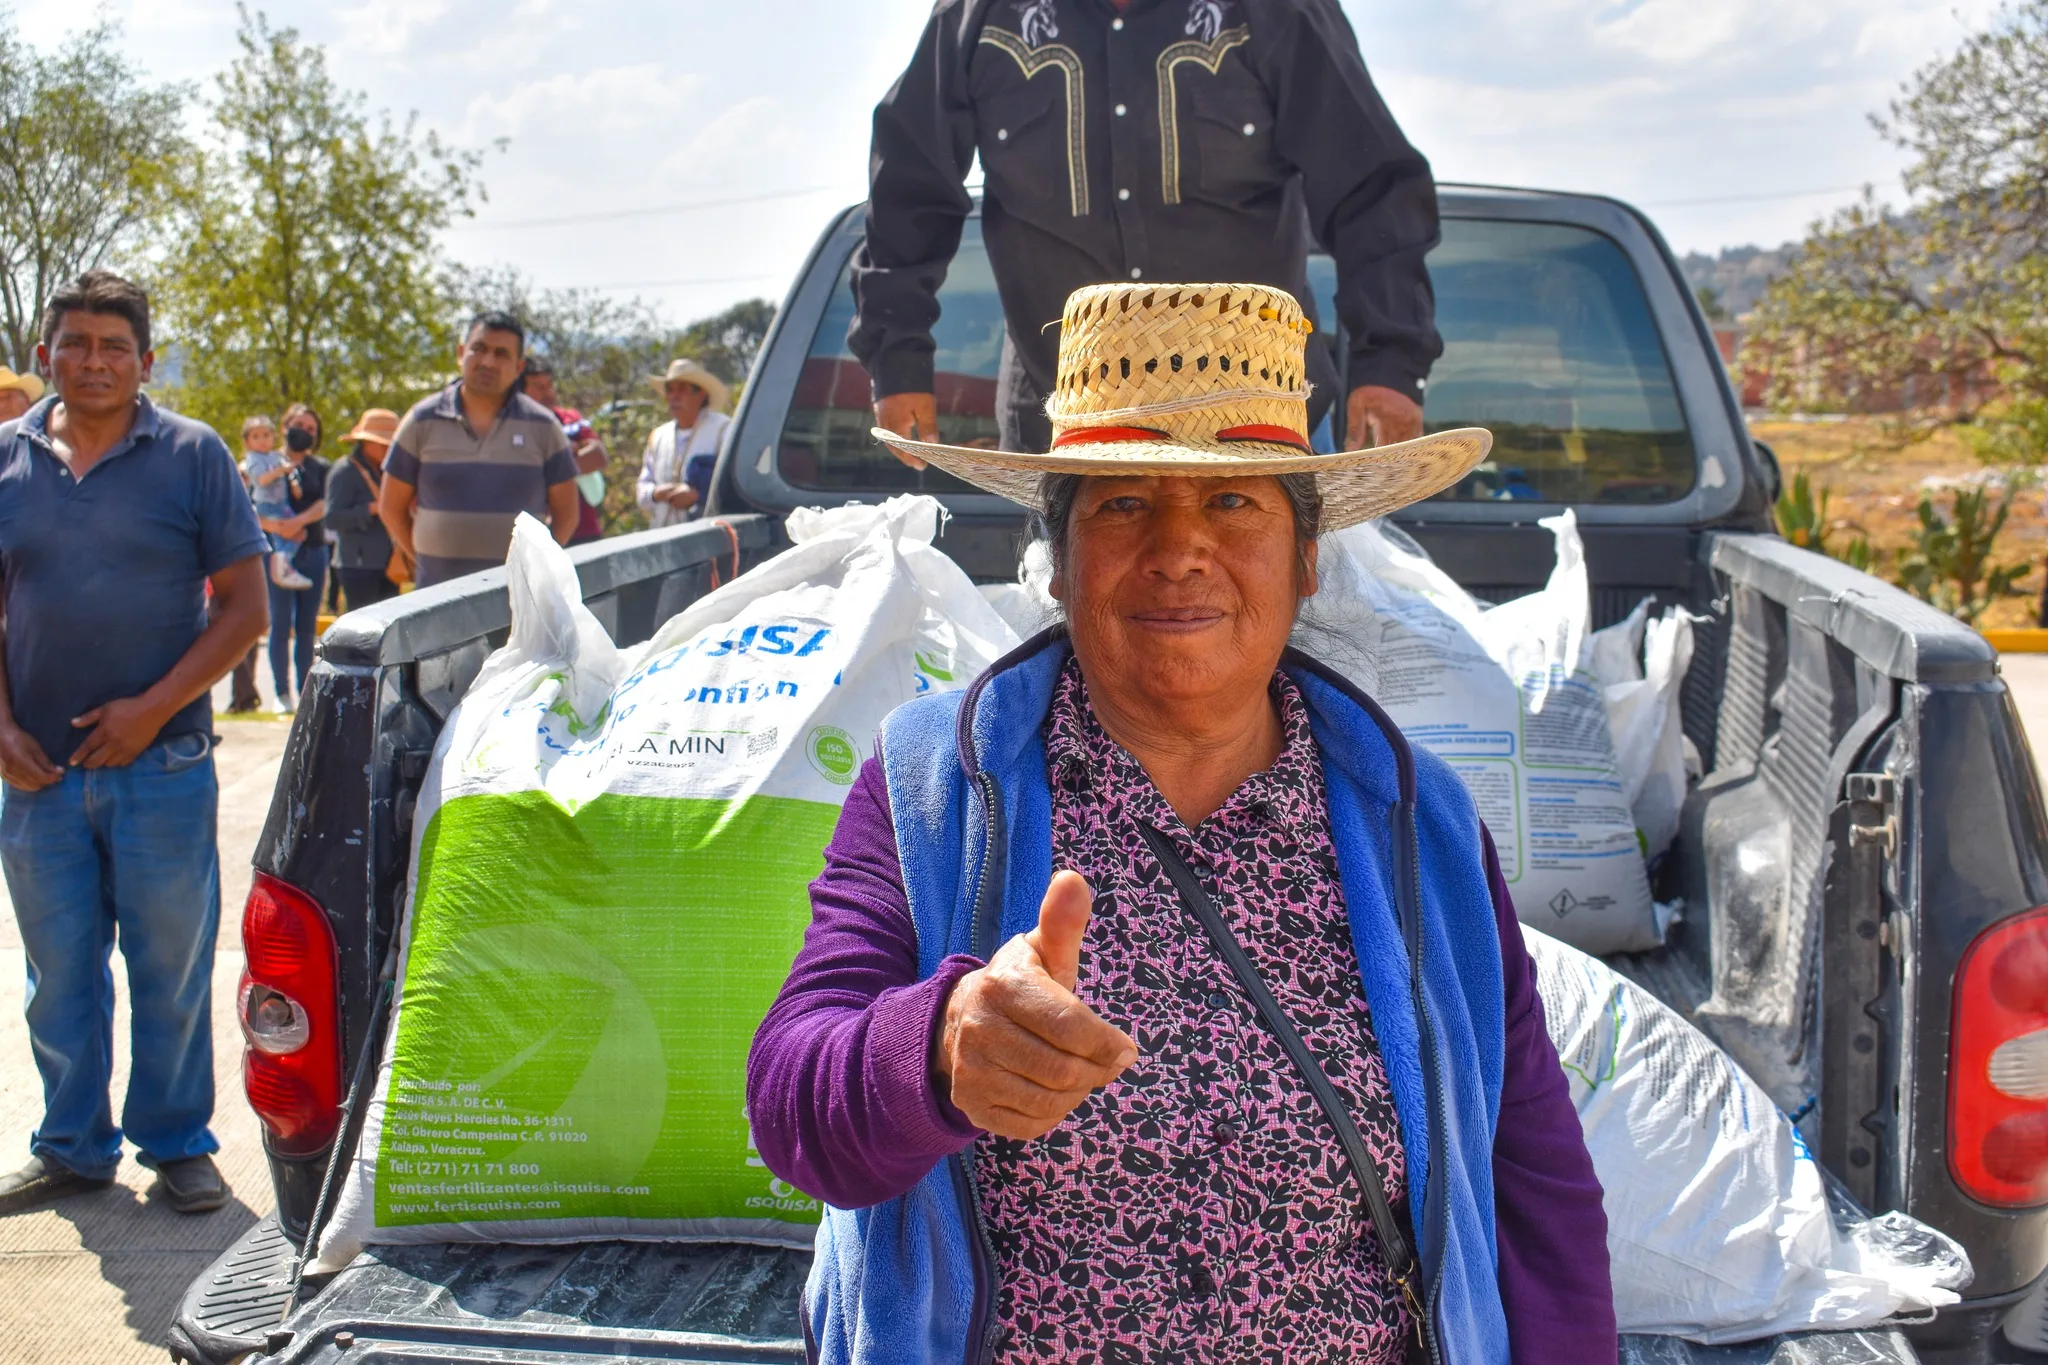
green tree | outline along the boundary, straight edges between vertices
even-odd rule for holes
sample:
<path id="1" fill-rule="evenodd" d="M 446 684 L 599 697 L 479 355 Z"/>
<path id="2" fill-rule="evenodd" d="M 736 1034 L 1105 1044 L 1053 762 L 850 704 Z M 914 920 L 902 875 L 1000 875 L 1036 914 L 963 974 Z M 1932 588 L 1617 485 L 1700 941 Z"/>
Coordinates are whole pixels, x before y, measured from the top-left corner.
<path id="1" fill-rule="evenodd" d="M 615 400 L 653 398 L 646 380 L 664 364 L 675 333 L 645 301 L 636 298 L 626 302 L 590 289 L 537 289 L 514 269 L 458 269 L 458 292 L 465 315 L 489 309 L 508 311 L 525 325 L 530 350 L 547 356 L 555 368 L 557 387 L 565 403 L 589 413 Z"/>
<path id="2" fill-rule="evenodd" d="M 676 339 L 674 353 L 691 355 L 730 384 L 736 395 L 748 377 L 776 314 L 775 305 L 763 298 L 738 302 L 720 313 L 687 326 Z"/>
<path id="3" fill-rule="evenodd" d="M 561 401 L 589 416 L 611 453 L 603 518 L 607 535 L 642 529 L 646 522 L 635 501 L 635 486 L 648 436 L 668 415 L 652 384 L 673 357 L 691 355 L 732 386 L 735 401 L 773 320 L 776 307 L 766 300 L 747 300 L 679 329 L 664 323 L 653 307 L 638 297 L 625 302 L 597 291 L 581 289 L 537 289 L 514 269 L 459 269 L 459 291 L 467 312 L 499 308 L 520 319 L 527 331 L 529 348 L 551 360 Z"/>
<path id="4" fill-rule="evenodd" d="M 121 263 L 167 217 L 169 186 L 188 147 L 178 127 L 190 91 L 181 85 L 151 85 L 143 72 L 121 55 L 119 28 L 106 19 L 72 36 L 47 56 L 21 41 L 10 14 L 0 9 L 0 362 L 21 373 L 31 369 L 41 307 L 59 285 L 94 267 Z"/>
<path id="5" fill-rule="evenodd" d="M 301 42 L 295 29 L 272 30 L 263 14 L 242 11 L 239 58 L 219 77 L 208 142 L 182 195 L 182 233 L 165 272 L 163 292 L 184 365 L 175 403 L 225 431 L 245 416 L 304 400 L 334 420 L 372 405 L 401 409 L 452 369 L 455 343 L 453 280 L 439 253 L 438 232 L 480 198 L 479 153 L 452 149 L 410 117 L 400 125 L 382 115 L 373 127 L 360 96 L 337 88 L 319 46 Z"/>
<path id="6" fill-rule="evenodd" d="M 1745 362 L 1773 373 L 1772 402 L 1781 407 L 1855 407 L 1904 387 L 1923 409 L 1917 423 L 1968 420 L 1996 393 L 1989 379 L 2020 400 L 2048 397 L 2048 0 L 2024 0 L 1957 50 L 1919 70 L 1875 126 L 1913 158 L 1905 181 L 1920 205 L 1909 212 L 1892 211 L 1867 191 L 1861 202 L 1815 225 L 1788 269 L 1772 283 L 1757 311 Z"/>

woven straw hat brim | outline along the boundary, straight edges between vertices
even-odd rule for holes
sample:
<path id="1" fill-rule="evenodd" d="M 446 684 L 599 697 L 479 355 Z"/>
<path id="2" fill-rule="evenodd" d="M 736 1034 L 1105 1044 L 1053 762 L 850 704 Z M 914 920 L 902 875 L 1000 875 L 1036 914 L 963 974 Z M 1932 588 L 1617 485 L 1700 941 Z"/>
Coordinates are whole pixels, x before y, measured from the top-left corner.
<path id="1" fill-rule="evenodd" d="M 1049 473 L 1113 476 L 1233 477 L 1307 472 L 1315 474 L 1324 505 L 1321 531 L 1329 532 L 1382 516 L 1430 497 L 1457 483 L 1491 453 L 1492 435 L 1483 428 L 1460 428 L 1371 449 L 1329 454 L 1303 454 L 1280 447 L 1166 442 L 1126 442 L 1070 445 L 1048 454 L 1015 453 L 916 441 L 876 427 L 871 434 L 895 451 L 909 454 L 978 487 L 1040 512 L 1040 479 Z"/>

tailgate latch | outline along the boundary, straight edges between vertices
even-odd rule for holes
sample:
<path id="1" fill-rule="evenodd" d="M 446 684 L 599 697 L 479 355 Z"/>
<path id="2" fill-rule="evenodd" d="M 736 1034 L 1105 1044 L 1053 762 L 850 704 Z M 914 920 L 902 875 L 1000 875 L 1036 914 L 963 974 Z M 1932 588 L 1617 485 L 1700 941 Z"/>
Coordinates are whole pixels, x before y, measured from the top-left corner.
<path id="1" fill-rule="evenodd" d="M 1850 808 L 1849 842 L 1852 848 L 1876 846 L 1887 857 L 1896 856 L 1899 839 L 1899 826 L 1895 811 L 1896 783 L 1891 776 L 1879 773 L 1854 773 L 1847 777 L 1847 795 Z"/>

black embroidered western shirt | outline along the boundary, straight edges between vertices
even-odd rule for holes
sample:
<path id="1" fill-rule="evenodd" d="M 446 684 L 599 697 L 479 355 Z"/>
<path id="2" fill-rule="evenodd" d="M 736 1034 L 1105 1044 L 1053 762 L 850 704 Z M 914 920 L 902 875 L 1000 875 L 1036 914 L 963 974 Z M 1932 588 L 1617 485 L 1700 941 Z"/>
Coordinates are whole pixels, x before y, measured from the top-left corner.
<path id="1" fill-rule="evenodd" d="M 939 0 L 910 66 L 875 109 L 866 241 L 853 270 L 857 312 L 848 341 L 871 375 L 877 396 L 932 390 L 936 296 L 973 203 L 961 184 L 977 152 L 984 170 L 983 232 L 1018 360 L 1037 391 L 1048 392 L 1055 372 L 1058 318 L 1073 288 L 1118 280 L 1260 283 L 1287 289 L 1313 311 L 1305 267 L 1312 239 L 1337 262 L 1337 308 L 1349 338 L 1347 385 L 1380 384 L 1416 397 L 1441 347 L 1424 257 L 1439 239 L 1436 194 L 1427 161 L 1409 145 L 1375 89 L 1337 0 L 1132 0 L 1121 12 L 1108 0 Z"/>

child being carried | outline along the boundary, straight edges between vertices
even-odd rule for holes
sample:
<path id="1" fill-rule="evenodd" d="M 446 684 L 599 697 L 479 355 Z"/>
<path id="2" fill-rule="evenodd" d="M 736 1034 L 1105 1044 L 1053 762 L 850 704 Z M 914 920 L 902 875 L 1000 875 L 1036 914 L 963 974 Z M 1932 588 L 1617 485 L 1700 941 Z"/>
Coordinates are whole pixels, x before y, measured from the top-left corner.
<path id="1" fill-rule="evenodd" d="M 261 520 L 283 520 L 292 516 L 289 483 L 295 465 L 276 449 L 277 428 L 269 417 L 255 416 L 244 420 L 242 437 L 245 453 L 240 470 L 250 489 L 252 503 Z M 265 531 L 272 552 L 267 556 L 269 579 L 278 586 L 296 591 L 313 586 L 313 582 L 295 569 L 291 561 L 300 544 L 285 536 Z"/>

